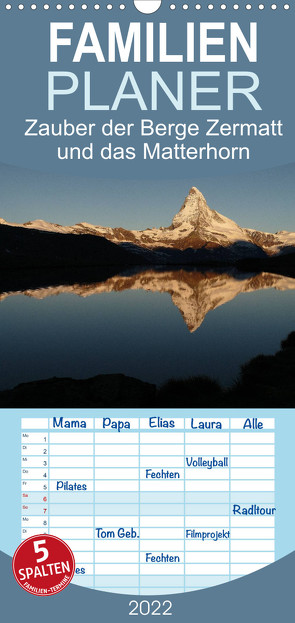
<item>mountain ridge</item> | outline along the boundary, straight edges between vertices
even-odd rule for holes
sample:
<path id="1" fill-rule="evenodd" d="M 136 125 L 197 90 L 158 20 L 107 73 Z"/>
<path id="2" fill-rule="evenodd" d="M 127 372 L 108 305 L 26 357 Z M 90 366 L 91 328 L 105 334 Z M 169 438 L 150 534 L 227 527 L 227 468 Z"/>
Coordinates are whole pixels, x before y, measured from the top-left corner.
<path id="1" fill-rule="evenodd" d="M 130 230 L 120 227 L 105 227 L 84 222 L 73 225 L 65 226 L 41 220 L 30 221 L 23 224 L 9 223 L 0 218 L 1 225 L 58 234 L 88 235 L 101 237 L 118 246 L 123 247 L 136 254 L 145 256 L 149 261 L 153 262 L 153 255 L 159 253 L 157 260 L 162 259 L 164 263 L 177 258 L 172 253 L 185 252 L 184 261 L 191 261 L 204 259 L 212 259 L 214 252 L 218 253 L 217 259 L 227 261 L 255 257 L 260 258 L 277 255 L 286 252 L 295 252 L 295 232 L 281 231 L 274 233 L 263 232 L 254 229 L 241 227 L 234 221 L 214 210 L 209 207 L 204 196 L 196 187 L 192 187 L 179 210 L 168 227 L 150 228 L 143 230 Z M 178 253 L 177 260 L 181 259 Z"/>

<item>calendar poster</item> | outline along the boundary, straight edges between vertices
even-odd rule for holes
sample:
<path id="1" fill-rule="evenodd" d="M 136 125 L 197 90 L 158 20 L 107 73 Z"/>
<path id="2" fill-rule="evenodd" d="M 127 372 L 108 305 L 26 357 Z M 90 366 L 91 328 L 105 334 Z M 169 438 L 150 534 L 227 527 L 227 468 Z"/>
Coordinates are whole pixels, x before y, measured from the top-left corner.
<path id="1" fill-rule="evenodd" d="M 31 623 L 107 621 L 114 623 L 159 617 L 179 623 L 186 621 L 257 623 L 294 620 L 294 572 L 295 304 L 294 11 L 293 2 L 250 1 L 131 0 L 106 2 L 9 0 L 0 4 L 0 456 L 1 472 L 0 589 L 2 616 Z"/>

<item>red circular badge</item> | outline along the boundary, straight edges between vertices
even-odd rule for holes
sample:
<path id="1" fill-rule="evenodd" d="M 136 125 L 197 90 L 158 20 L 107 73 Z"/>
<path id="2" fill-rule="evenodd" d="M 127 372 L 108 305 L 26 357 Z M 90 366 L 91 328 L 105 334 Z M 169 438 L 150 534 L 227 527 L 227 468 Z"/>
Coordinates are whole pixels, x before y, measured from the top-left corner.
<path id="1" fill-rule="evenodd" d="M 40 596 L 46 596 L 56 594 L 63 590 L 70 583 L 75 571 L 75 561 L 73 553 L 67 544 L 59 538 L 52 535 L 43 534 L 30 537 L 21 543 L 15 552 L 13 557 L 12 564 L 13 573 L 16 580 L 23 589 L 32 594 Z"/>

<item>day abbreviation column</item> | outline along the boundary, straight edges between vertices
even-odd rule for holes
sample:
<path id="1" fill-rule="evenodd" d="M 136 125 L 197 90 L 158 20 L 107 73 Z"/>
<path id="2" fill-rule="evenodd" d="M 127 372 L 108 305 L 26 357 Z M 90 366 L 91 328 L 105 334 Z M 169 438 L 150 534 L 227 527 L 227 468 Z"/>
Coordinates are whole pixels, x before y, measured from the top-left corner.
<path id="1" fill-rule="evenodd" d="M 21 447 L 21 499 L 22 503 L 21 516 L 22 527 L 21 528 L 21 536 L 22 540 L 27 538 L 36 534 L 48 534 L 49 528 L 49 488 L 48 455 L 48 418 L 22 418 Z"/>

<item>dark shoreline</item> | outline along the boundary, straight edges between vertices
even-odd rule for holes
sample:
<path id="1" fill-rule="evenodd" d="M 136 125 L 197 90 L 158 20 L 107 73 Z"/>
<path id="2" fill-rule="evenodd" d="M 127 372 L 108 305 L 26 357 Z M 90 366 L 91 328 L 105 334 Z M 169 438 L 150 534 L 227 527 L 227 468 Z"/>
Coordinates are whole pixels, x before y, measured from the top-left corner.
<path id="1" fill-rule="evenodd" d="M 131 276 L 145 271 L 152 270 L 158 272 L 175 271 L 182 270 L 188 273 L 198 272 L 203 273 L 229 274 L 236 279 L 240 279 L 244 276 L 255 276 L 263 272 L 295 278 L 295 267 L 279 265 L 273 262 L 258 264 L 256 262 L 246 261 L 234 264 L 206 263 L 197 265 L 167 264 L 118 264 L 95 266 L 74 266 L 47 268 L 21 268 L 2 269 L 0 275 L 0 296 L 2 294 L 53 287 L 81 284 L 85 285 L 97 283 L 102 283 L 115 276 Z"/>
<path id="2" fill-rule="evenodd" d="M 264 271 L 295 277 L 295 249 L 291 246 L 284 247 L 278 254 L 271 256 L 254 243 L 250 242 L 246 245 L 238 241 L 228 246 L 201 244 L 183 248 L 163 246 L 148 248 L 132 243 L 114 243 L 103 237 L 91 234 L 78 235 L 71 233 L 59 233 L 0 224 L 0 261 L 1 271 L 8 273 L 21 271 L 22 274 L 32 271 L 41 270 L 47 273 L 64 271 L 67 275 L 75 275 L 84 270 L 89 272 L 112 271 L 114 267 L 140 267 L 147 266 L 186 267 L 200 270 L 211 267 L 212 269 L 229 270 L 235 268 L 244 272 L 258 273 Z"/>

